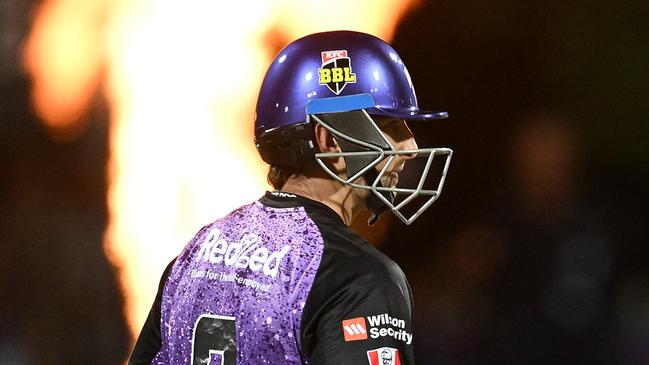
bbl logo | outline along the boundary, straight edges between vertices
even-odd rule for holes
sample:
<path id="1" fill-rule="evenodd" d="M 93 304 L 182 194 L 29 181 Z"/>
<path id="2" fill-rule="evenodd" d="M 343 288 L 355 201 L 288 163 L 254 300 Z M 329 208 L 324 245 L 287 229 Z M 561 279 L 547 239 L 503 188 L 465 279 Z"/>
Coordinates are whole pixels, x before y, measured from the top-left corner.
<path id="1" fill-rule="evenodd" d="M 325 85 L 334 93 L 338 95 L 348 83 L 356 83 L 356 75 L 351 72 L 351 63 L 346 50 L 322 51 L 321 53 L 322 59 L 322 68 L 318 68 L 319 76 L 319 85 Z"/>

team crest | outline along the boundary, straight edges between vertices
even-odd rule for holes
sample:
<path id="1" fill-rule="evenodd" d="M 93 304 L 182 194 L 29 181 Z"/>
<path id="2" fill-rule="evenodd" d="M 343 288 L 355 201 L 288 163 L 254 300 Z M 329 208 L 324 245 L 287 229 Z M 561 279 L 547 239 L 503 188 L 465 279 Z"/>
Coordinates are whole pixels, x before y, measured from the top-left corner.
<path id="1" fill-rule="evenodd" d="M 369 363 L 371 365 L 401 365 L 398 350 L 394 348 L 386 347 L 375 349 L 367 352 Z"/>
<path id="2" fill-rule="evenodd" d="M 318 69 L 319 75 L 319 85 L 326 85 L 335 95 L 339 95 L 348 83 L 356 83 L 356 75 L 352 72 L 351 65 L 351 61 L 346 50 L 335 50 L 331 51 L 325 51 L 321 52 L 322 62 L 322 67 Z"/>

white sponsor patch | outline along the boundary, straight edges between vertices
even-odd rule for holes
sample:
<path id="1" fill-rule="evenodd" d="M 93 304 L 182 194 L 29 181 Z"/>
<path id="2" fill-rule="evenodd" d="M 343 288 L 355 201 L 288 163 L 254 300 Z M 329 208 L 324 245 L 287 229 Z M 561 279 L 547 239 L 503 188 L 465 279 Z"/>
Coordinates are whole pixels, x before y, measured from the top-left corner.
<path id="1" fill-rule="evenodd" d="M 342 324 L 343 328 L 343 334 L 346 342 L 350 341 L 363 340 L 368 339 L 368 332 L 370 338 L 375 339 L 382 337 L 391 337 L 397 340 L 402 341 L 409 345 L 413 339 L 413 334 L 406 331 L 406 324 L 405 320 L 390 316 L 387 312 L 383 314 L 375 315 L 364 317 L 359 317 L 343 320 Z M 367 320 L 367 326 L 365 320 Z"/>
<path id="2" fill-rule="evenodd" d="M 382 347 L 374 350 L 367 351 L 368 360 L 370 365 L 401 365 L 401 363 L 398 350 L 394 348 L 388 347 Z"/>
<path id="3" fill-rule="evenodd" d="M 404 342 L 407 344 L 412 344 L 413 334 L 406 331 L 406 324 L 405 320 L 390 316 L 387 312 L 383 314 L 375 315 L 366 317 L 369 325 L 369 330 L 370 338 L 375 339 L 381 337 L 391 337 Z"/>

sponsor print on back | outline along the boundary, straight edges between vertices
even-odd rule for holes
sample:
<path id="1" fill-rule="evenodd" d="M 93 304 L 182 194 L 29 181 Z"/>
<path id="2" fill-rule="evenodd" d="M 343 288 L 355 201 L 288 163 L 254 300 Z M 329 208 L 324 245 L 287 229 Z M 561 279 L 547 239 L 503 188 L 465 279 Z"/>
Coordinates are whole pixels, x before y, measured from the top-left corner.
<path id="1" fill-rule="evenodd" d="M 279 271 L 282 261 L 290 249 L 289 245 L 284 245 L 281 249 L 273 251 L 268 249 L 263 243 L 258 235 L 254 233 L 244 233 L 238 242 L 229 242 L 223 237 L 220 229 L 214 227 L 207 235 L 195 257 L 195 261 L 209 263 L 211 267 L 192 270 L 191 277 L 196 278 L 204 278 L 226 282 L 232 282 L 251 287 L 257 290 L 269 291 L 269 283 L 262 283 L 232 271 L 224 272 L 218 268 L 220 266 L 246 269 L 254 273 L 259 272 L 268 277 L 275 278 Z"/>

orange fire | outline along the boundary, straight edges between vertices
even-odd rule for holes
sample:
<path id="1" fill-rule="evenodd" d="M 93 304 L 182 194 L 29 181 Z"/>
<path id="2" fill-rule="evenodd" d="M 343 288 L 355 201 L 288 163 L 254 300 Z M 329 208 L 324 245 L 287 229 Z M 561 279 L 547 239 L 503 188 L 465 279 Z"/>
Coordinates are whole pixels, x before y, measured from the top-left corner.
<path id="1" fill-rule="evenodd" d="M 118 266 L 127 301 L 126 315 L 134 332 L 139 331 L 154 297 L 160 276 L 165 266 L 200 227 L 243 203 L 258 198 L 266 187 L 264 165 L 258 157 L 251 140 L 254 109 L 258 89 L 266 68 L 281 44 L 312 32 L 336 29 L 360 30 L 390 40 L 400 15 L 415 1 L 365 0 L 361 1 L 259 0 L 252 4 L 240 1 L 222 2 L 144 0 L 50 0 L 41 7 L 26 49 L 25 62 L 34 78 L 34 104 L 47 125 L 57 129 L 73 128 L 95 93 L 102 70 L 107 70 L 101 84 L 109 102 L 112 121 L 110 135 L 111 142 L 109 204 L 110 220 L 105 239 L 107 256 Z"/>
<path id="2" fill-rule="evenodd" d="M 32 97 L 36 113 L 49 128 L 52 135 L 63 140 L 72 138 L 83 131 L 83 114 L 96 93 L 105 61 L 102 33 L 106 23 L 105 15 L 108 2 L 104 0 L 50 0 L 44 2 L 36 14 L 34 26 L 24 49 L 23 56 L 25 68 L 34 80 L 32 91 Z"/>

